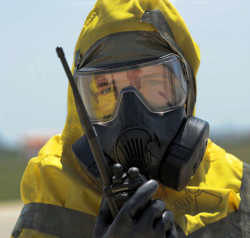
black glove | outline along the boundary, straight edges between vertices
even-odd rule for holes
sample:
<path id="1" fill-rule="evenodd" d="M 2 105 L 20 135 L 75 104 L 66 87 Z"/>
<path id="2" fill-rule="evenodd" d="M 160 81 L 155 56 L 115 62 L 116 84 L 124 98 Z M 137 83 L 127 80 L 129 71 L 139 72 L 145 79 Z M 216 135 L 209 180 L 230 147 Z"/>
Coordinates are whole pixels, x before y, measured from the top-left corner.
<path id="1" fill-rule="evenodd" d="M 158 188 L 158 183 L 154 180 L 149 180 L 140 187 L 137 190 L 123 206 L 114 220 L 110 211 L 107 203 L 105 197 L 102 202 L 93 233 L 95 238 L 177 238 L 176 230 L 174 224 L 174 216 L 172 212 L 168 210 L 165 210 L 165 203 L 161 200 L 158 199 L 153 201 L 151 199 L 156 192 Z"/>

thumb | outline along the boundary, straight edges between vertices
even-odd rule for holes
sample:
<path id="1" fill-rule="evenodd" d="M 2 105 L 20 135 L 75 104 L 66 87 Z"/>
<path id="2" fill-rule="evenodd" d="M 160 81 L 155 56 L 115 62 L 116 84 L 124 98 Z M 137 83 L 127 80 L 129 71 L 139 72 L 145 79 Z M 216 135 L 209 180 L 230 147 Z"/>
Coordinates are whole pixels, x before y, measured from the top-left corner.
<path id="1" fill-rule="evenodd" d="M 99 214 L 97 218 L 96 224 L 101 225 L 103 227 L 108 227 L 113 221 L 113 217 L 110 210 L 105 196 L 103 196 L 102 201 L 100 207 Z"/>
<path id="2" fill-rule="evenodd" d="M 103 197 L 100 208 L 98 217 L 97 218 L 93 232 L 93 236 L 94 238 L 98 238 L 103 237 L 106 233 L 108 228 L 113 221 L 113 217 L 107 204 L 106 199 L 104 195 Z"/>
<path id="3" fill-rule="evenodd" d="M 127 210 L 132 218 L 134 217 L 142 210 L 146 207 L 148 203 L 156 192 L 157 192 L 159 185 L 157 181 L 151 179 L 139 187 L 135 193 L 123 207 L 122 209 Z"/>

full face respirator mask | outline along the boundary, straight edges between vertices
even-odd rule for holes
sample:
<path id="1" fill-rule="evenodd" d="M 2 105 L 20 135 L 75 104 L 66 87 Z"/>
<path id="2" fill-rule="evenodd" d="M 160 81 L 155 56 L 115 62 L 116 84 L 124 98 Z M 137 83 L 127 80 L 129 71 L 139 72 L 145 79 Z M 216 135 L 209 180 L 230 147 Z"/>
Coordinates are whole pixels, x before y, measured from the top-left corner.
<path id="1" fill-rule="evenodd" d="M 92 68 L 82 68 L 74 71 L 74 78 L 81 97 L 100 140 L 103 151 L 109 164 L 120 163 L 127 170 L 132 167 L 136 167 L 149 179 L 156 179 L 164 185 L 178 191 L 183 190 L 197 170 L 203 158 L 206 148 L 209 130 L 209 126 L 207 122 L 192 116 L 188 116 L 186 112 L 186 104 L 188 92 L 188 75 L 186 66 L 179 55 L 172 53 L 163 56 L 144 60 L 138 60 L 113 64 Z M 87 140 L 84 136 L 73 145 L 73 151 L 83 169 L 97 185 L 100 178 L 95 162 L 88 145 Z"/>

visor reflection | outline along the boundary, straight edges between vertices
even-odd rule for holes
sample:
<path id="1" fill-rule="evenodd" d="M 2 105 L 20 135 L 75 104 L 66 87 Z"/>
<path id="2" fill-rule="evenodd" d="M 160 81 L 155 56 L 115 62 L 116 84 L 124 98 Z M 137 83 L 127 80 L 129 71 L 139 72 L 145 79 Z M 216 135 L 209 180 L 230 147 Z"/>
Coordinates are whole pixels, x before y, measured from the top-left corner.
<path id="1" fill-rule="evenodd" d="M 131 88 L 135 89 L 137 95 L 152 112 L 162 112 L 170 110 L 175 107 L 179 106 L 184 100 L 186 96 L 186 82 L 182 70 L 178 61 L 171 61 L 166 63 L 153 65 L 130 70 L 112 73 L 108 73 L 99 75 L 82 76 L 76 77 L 79 90 L 89 114 L 93 121 L 104 121 L 104 118 L 111 120 L 115 115 L 123 94 L 130 90 Z"/>

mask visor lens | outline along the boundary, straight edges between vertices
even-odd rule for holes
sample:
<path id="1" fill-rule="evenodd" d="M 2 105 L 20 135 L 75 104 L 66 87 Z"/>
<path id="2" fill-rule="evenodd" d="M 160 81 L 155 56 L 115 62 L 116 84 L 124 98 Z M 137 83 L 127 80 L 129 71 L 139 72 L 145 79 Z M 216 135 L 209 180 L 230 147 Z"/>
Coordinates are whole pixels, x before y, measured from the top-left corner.
<path id="1" fill-rule="evenodd" d="M 76 82 L 81 96 L 92 122 L 106 122 L 112 120 L 116 115 L 123 95 L 129 91 L 133 91 L 149 110 L 155 113 L 164 113 L 175 109 L 181 106 L 185 103 L 187 90 L 187 84 L 182 65 L 175 55 L 164 60 L 150 62 L 150 65 L 146 64 L 122 67 L 115 69 L 89 73 L 86 75 L 75 75 Z"/>

